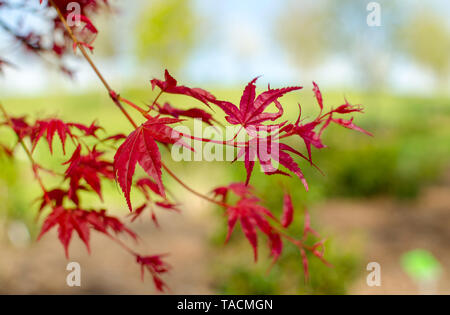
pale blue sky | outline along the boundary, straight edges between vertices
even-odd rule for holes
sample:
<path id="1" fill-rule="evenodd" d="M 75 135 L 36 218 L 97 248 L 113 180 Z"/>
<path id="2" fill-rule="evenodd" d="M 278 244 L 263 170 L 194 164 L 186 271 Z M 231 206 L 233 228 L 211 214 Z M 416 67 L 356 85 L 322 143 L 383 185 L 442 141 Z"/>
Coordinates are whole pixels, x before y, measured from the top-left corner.
<path id="1" fill-rule="evenodd" d="M 279 15 L 285 4 L 286 0 L 194 0 L 196 11 L 205 18 L 211 18 L 208 31 L 191 57 L 186 68 L 179 76 L 196 84 L 207 85 L 241 85 L 258 75 L 262 75 L 261 84 L 309 84 L 312 78 L 324 85 L 340 87 L 357 85 L 358 81 L 352 61 L 348 56 L 337 55 L 328 57 L 309 75 L 300 74 L 293 67 L 285 52 L 278 42 L 274 31 Z M 62 78 L 57 74 L 48 72 L 45 66 L 33 60 L 21 58 L 21 71 L 7 69 L 7 76 L 0 78 L 0 90 L 17 94 L 42 92 L 54 83 L 71 91 L 78 91 L 95 86 L 90 69 L 83 63 L 77 64 L 78 71 L 76 83 Z M 386 75 L 386 79 L 392 87 L 400 92 L 428 92 L 434 83 L 430 73 L 407 60 L 399 57 L 387 47 L 374 45 L 369 52 L 379 59 L 387 58 L 391 59 L 391 65 Z M 119 84 L 124 84 L 136 76 L 133 70 L 137 66 L 132 58 L 127 58 L 127 50 L 124 50 L 125 55 L 120 56 L 119 60 L 110 61 L 100 60 L 100 64 L 108 75 Z M 403 0 L 400 10 L 416 9 L 421 6 L 432 6 L 447 17 L 450 10 L 450 1 L 446 0 L 421 1 L 417 0 Z M 355 41 L 370 35 L 376 35 L 377 29 L 363 28 L 355 31 Z M 0 46 L 0 55 L 14 59 L 18 57 L 11 50 Z M 355 0 L 355 10 L 365 11 L 365 5 L 371 1 Z M 382 12 L 382 18 L 387 16 L 394 20 L 397 12 Z M 362 21 L 352 21 L 351 12 L 349 12 L 349 25 Z M 3 37 L 0 30 L 0 42 Z M 365 47 L 360 47 L 363 54 Z M 8 19 L 14 19 L 12 14 Z"/>

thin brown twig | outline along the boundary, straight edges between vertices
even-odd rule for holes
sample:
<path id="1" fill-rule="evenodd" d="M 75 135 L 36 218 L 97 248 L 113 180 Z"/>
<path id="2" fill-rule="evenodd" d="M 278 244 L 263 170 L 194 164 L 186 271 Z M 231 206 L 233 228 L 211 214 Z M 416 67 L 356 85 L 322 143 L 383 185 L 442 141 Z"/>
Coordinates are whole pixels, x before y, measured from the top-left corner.
<path id="1" fill-rule="evenodd" d="M 195 195 L 203 199 L 220 206 L 226 208 L 230 207 L 230 206 L 222 202 L 216 200 L 200 193 L 194 190 L 187 185 L 180 179 L 164 164 L 162 164 L 162 166 L 170 176 L 174 178 L 174 180 L 178 182 L 181 186 Z"/>
<path id="2" fill-rule="evenodd" d="M 53 0 L 49 0 L 49 2 L 54 9 L 55 9 L 57 13 L 59 18 L 63 24 L 69 35 L 74 43 L 79 49 L 93 70 L 104 86 L 107 90 L 110 96 L 115 104 L 122 112 L 133 126 L 135 128 L 137 128 L 137 125 L 122 105 L 119 100 L 118 96 L 108 83 L 95 64 L 92 59 L 87 52 L 85 48 L 79 41 L 68 24 L 66 19 Z"/>

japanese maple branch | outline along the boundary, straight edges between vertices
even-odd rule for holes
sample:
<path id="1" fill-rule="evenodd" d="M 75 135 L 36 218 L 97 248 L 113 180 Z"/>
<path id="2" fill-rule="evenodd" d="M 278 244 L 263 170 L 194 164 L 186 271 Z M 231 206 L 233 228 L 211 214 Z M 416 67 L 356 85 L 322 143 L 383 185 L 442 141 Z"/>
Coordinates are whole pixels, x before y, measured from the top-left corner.
<path id="1" fill-rule="evenodd" d="M 8 124 L 17 136 L 19 144 L 20 144 L 26 153 L 27 156 L 32 165 L 33 172 L 44 194 L 44 198 L 45 198 L 47 203 L 51 205 L 51 201 L 48 195 L 47 191 L 39 174 L 38 170 L 40 167 L 35 161 L 33 157 L 31 152 L 22 139 L 19 134 L 15 131 L 13 123 L 11 119 L 1 103 L 0 104 L 0 110 L 4 116 Z M 120 246 L 130 253 L 136 256 L 139 255 L 119 239 L 109 234 L 106 234 L 108 238 L 112 239 L 115 242 Z"/>
<path id="2" fill-rule="evenodd" d="M 49 2 L 56 11 L 59 18 L 63 24 L 73 42 L 80 50 L 84 57 L 87 61 L 108 92 L 111 98 L 115 104 L 121 111 L 135 129 L 139 127 L 138 126 L 122 105 L 120 100 L 124 101 L 125 99 L 121 98 L 110 86 L 95 64 L 92 59 L 87 52 L 84 46 L 79 42 L 77 38 L 68 24 L 66 19 L 53 0 L 49 0 Z M 210 198 L 190 188 L 183 182 L 171 171 L 168 168 L 163 162 L 161 162 L 164 169 L 181 185 L 189 191 L 194 194 L 204 199 L 217 204 L 217 201 Z M 153 104 L 154 105 L 159 97 L 162 93 L 160 92 Z M 139 107 L 133 104 L 136 109 Z M 130 105 L 133 103 L 129 102 L 126 102 Z"/>

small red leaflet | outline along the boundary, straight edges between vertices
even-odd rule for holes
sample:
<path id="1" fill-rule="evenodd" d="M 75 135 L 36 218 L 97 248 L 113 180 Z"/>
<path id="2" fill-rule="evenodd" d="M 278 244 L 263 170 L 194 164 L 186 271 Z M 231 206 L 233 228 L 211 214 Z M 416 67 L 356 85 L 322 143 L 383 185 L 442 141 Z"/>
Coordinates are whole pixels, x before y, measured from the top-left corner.
<path id="1" fill-rule="evenodd" d="M 200 119 L 204 122 L 210 125 L 215 121 L 211 114 L 201 109 L 197 108 L 192 108 L 185 110 L 178 109 L 174 107 L 168 103 L 165 103 L 164 106 L 159 106 L 159 104 L 157 104 L 158 110 L 159 113 L 163 115 L 169 115 L 175 118 L 184 117 L 188 117 L 196 119 Z"/>
<path id="2" fill-rule="evenodd" d="M 160 277 L 160 275 L 168 272 L 172 267 L 162 260 L 165 255 L 161 255 L 143 256 L 137 255 L 136 258 L 137 263 L 141 265 L 141 278 L 144 279 L 144 273 L 146 269 L 151 275 L 156 288 L 160 291 L 164 291 L 167 287 Z"/>
<path id="3" fill-rule="evenodd" d="M 283 212 L 282 216 L 281 221 L 282 226 L 285 228 L 289 227 L 293 220 L 294 210 L 291 197 L 288 193 L 285 193 L 283 201 Z"/>
<path id="4" fill-rule="evenodd" d="M 211 94 L 205 90 L 198 88 L 190 88 L 183 86 L 178 85 L 177 81 L 171 76 L 167 70 L 165 70 L 165 81 L 163 81 L 156 79 L 151 80 L 151 84 L 153 89 L 157 86 L 161 89 L 161 91 L 166 93 L 173 94 L 180 94 L 189 96 L 194 98 L 200 101 L 209 107 L 208 102 L 216 98 Z"/>

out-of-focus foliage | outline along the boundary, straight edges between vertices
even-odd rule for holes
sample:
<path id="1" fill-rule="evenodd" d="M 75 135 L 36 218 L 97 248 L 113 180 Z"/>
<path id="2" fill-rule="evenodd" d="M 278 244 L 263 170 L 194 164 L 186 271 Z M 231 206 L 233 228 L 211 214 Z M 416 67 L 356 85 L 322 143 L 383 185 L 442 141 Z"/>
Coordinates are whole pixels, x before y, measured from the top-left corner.
<path id="1" fill-rule="evenodd" d="M 353 64 L 353 70 L 358 77 L 356 83 L 359 88 L 372 89 L 384 88 L 387 82 L 386 75 L 391 65 L 391 40 L 393 32 L 396 28 L 398 23 L 403 19 L 403 11 L 399 9 L 398 1 L 389 1 L 383 0 L 377 1 L 381 8 L 381 27 L 372 27 L 367 24 L 367 16 L 370 12 L 366 8 L 368 2 L 347 0 L 337 1 L 322 0 L 318 1 L 290 0 L 281 12 L 277 25 L 280 41 L 293 63 L 305 76 L 305 72 L 312 70 L 333 58 L 342 58 Z"/>
<path id="2" fill-rule="evenodd" d="M 434 72 L 439 79 L 443 80 L 450 70 L 450 59 L 449 55 L 450 49 L 450 27 L 444 17 L 430 10 L 422 10 L 414 13 L 400 29 L 396 32 L 396 42 L 401 49 L 416 62 L 426 67 Z"/>
<path id="3" fill-rule="evenodd" d="M 318 1 L 288 1 L 279 22 L 277 32 L 282 43 L 285 47 L 293 63 L 299 67 L 305 69 L 310 69 L 317 65 L 328 54 L 332 44 L 329 38 L 329 31 L 332 26 L 331 13 L 328 5 L 328 1 L 324 0 Z"/>
<path id="4" fill-rule="evenodd" d="M 356 254 L 339 252 L 335 249 L 328 247 L 328 258 L 334 263 L 334 268 L 330 268 L 326 266 L 310 257 L 310 271 L 312 275 L 311 279 L 306 283 L 299 263 L 300 257 L 295 255 L 289 255 L 290 250 L 286 248 L 286 257 L 281 260 L 268 274 L 267 269 L 267 264 L 249 267 L 244 267 L 236 265 L 220 270 L 218 275 L 217 288 L 218 292 L 222 294 L 334 294 L 346 294 L 349 285 L 358 275 L 357 270 L 362 270 L 362 268 L 358 268 L 360 263 Z"/>
<path id="5" fill-rule="evenodd" d="M 117 39 L 115 34 L 118 26 L 114 24 L 114 19 L 111 18 L 112 12 L 102 12 L 96 19 L 96 24 L 99 29 L 101 29 L 96 39 L 95 46 L 95 55 L 99 57 L 113 57 L 117 55 L 122 47 L 116 44 Z"/>
<path id="6" fill-rule="evenodd" d="M 147 1 L 139 15 L 135 28 L 137 54 L 141 61 L 148 61 L 159 67 L 162 65 L 168 69 L 174 70 L 179 68 L 183 65 L 196 43 L 196 36 L 195 32 L 198 25 L 198 20 L 192 6 L 192 1 L 188 0 L 154 0 L 152 1 Z"/>
<path id="7" fill-rule="evenodd" d="M 36 234 L 37 230 L 35 219 L 36 211 L 30 211 L 34 207 L 21 197 L 27 193 L 27 185 L 23 185 L 25 181 L 18 166 L 21 162 L 14 161 L 3 152 L 1 150 L 0 153 L 0 224 L 12 222 L 21 222 L 25 223 L 32 234 Z M 8 231 L 1 231 L 6 233 Z"/>
<path id="8" fill-rule="evenodd" d="M 338 150 L 332 156 L 332 160 L 340 162 L 337 164 L 330 163 L 327 167 L 327 174 L 324 187 L 325 192 L 328 196 L 341 197 L 367 197 L 383 195 L 389 195 L 401 198 L 415 197 L 425 185 L 437 177 L 439 168 L 439 165 L 435 163 L 428 163 L 430 159 L 423 155 L 411 160 L 407 153 L 408 148 L 404 147 L 397 147 L 387 143 L 386 145 L 378 146 L 371 145 L 345 150 Z"/>

